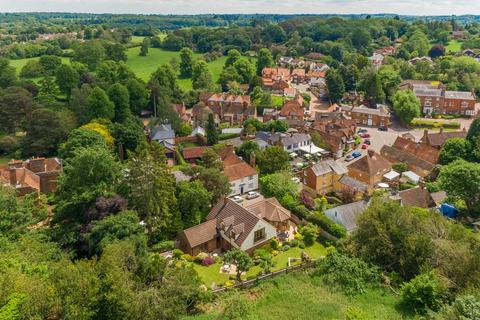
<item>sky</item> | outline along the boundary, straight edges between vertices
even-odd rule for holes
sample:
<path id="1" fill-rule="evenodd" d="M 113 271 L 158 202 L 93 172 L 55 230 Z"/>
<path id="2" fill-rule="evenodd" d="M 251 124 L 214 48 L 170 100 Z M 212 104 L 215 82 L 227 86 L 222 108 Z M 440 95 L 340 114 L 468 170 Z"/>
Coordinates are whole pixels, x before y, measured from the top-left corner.
<path id="1" fill-rule="evenodd" d="M 34 11 L 49 12 L 113 13 L 173 14 L 227 13 L 266 13 L 287 14 L 310 13 L 320 14 L 325 13 L 345 14 L 366 13 L 389 13 L 413 15 L 445 15 L 480 14 L 480 0 L 475 0 L 0 0 L 0 12 L 30 12 Z"/>

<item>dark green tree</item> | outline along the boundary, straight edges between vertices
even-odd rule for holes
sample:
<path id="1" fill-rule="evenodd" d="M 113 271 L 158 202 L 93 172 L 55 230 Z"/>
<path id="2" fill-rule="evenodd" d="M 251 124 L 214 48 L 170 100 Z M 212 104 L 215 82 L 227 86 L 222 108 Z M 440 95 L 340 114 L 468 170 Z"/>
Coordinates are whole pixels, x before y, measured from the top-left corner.
<path id="1" fill-rule="evenodd" d="M 114 119 L 115 113 L 115 107 L 104 90 L 99 87 L 95 87 L 90 93 L 87 99 L 87 112 L 89 120 L 100 118 L 110 120 Z"/>
<path id="2" fill-rule="evenodd" d="M 269 49 L 265 48 L 263 48 L 259 51 L 258 55 L 257 64 L 257 75 L 261 75 L 264 68 L 274 66 L 274 61 L 271 53 Z"/>
<path id="3" fill-rule="evenodd" d="M 207 141 L 208 145 L 213 145 L 217 144 L 219 139 L 217 130 L 214 118 L 214 116 L 211 112 L 208 116 L 208 120 L 206 129 Z"/>
<path id="4" fill-rule="evenodd" d="M 189 48 L 183 48 L 180 52 L 180 73 L 181 77 L 186 78 L 188 78 L 192 76 L 194 61 L 194 56 L 193 51 Z"/>
<path id="5" fill-rule="evenodd" d="M 56 72 L 56 82 L 61 92 L 67 95 L 67 99 L 69 99 L 73 88 L 74 88 L 78 85 L 80 81 L 80 77 L 76 70 L 70 66 L 65 64 L 61 64 L 58 68 Z"/>
<path id="6" fill-rule="evenodd" d="M 44 156 L 53 155 L 57 150 L 61 142 L 65 141 L 67 137 L 67 133 L 66 129 L 57 113 L 51 110 L 43 108 L 40 108 L 33 111 L 31 119 L 27 122 L 26 129 L 26 135 L 22 142 L 22 147 L 23 153 L 27 156 Z"/>
<path id="7" fill-rule="evenodd" d="M 111 85 L 108 91 L 108 96 L 110 100 L 114 105 L 114 114 L 115 112 L 114 121 L 117 122 L 123 122 L 131 116 L 129 91 L 125 86 L 119 83 Z"/>
<path id="8" fill-rule="evenodd" d="M 289 161 L 289 156 L 287 152 L 283 150 L 283 148 L 278 146 L 274 146 L 266 149 L 260 152 L 259 153 L 257 163 L 261 173 L 264 174 L 270 174 L 286 170 L 288 170 L 290 166 Z"/>
<path id="9" fill-rule="evenodd" d="M 326 78 L 326 82 L 330 99 L 333 103 L 338 103 L 342 99 L 345 92 L 345 86 L 342 78 L 338 72 L 334 70 L 331 70 L 327 73 Z"/>
<path id="10" fill-rule="evenodd" d="M 196 180 L 189 182 L 180 182 L 177 186 L 176 192 L 178 201 L 178 205 L 182 218 L 184 229 L 201 223 L 209 212 L 212 195 L 203 185 L 200 181 Z"/>

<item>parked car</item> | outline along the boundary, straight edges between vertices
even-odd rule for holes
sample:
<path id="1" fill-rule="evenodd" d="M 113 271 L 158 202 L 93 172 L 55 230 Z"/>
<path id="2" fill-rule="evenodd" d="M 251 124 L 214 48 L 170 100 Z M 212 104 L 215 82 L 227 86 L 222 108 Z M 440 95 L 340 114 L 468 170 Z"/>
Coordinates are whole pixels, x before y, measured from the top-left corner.
<path id="1" fill-rule="evenodd" d="M 351 154 L 353 158 L 357 158 L 361 156 L 363 154 L 359 151 L 355 151 Z"/>
<path id="2" fill-rule="evenodd" d="M 244 200 L 242 197 L 238 196 L 234 196 L 233 199 L 236 203 L 242 203 Z"/>
<path id="3" fill-rule="evenodd" d="M 363 149 L 367 149 L 368 148 L 368 144 L 364 144 L 366 143 L 362 144 L 361 148 Z"/>
<path id="4" fill-rule="evenodd" d="M 345 159 L 346 163 L 347 162 L 351 161 L 355 158 L 351 155 L 347 155 Z"/>
<path id="5" fill-rule="evenodd" d="M 361 136 L 359 137 L 364 138 L 370 138 L 370 134 L 366 133 L 363 133 L 359 135 Z"/>
<path id="6" fill-rule="evenodd" d="M 298 177 L 294 177 L 290 179 L 292 180 L 292 181 L 296 183 L 300 183 L 300 179 Z"/>
<path id="7" fill-rule="evenodd" d="M 254 199 L 260 196 L 261 195 L 257 192 L 251 191 L 249 192 L 248 192 L 246 197 L 248 200 L 253 199 Z"/>
<path id="8" fill-rule="evenodd" d="M 365 139 L 367 140 L 364 140 L 364 143 L 368 145 L 371 145 L 371 141 L 369 139 Z"/>
<path id="9" fill-rule="evenodd" d="M 359 129 L 358 132 L 358 134 L 363 134 L 368 132 L 368 130 L 366 129 Z"/>
<path id="10" fill-rule="evenodd" d="M 378 130 L 381 131 L 388 131 L 388 127 L 379 127 Z"/>

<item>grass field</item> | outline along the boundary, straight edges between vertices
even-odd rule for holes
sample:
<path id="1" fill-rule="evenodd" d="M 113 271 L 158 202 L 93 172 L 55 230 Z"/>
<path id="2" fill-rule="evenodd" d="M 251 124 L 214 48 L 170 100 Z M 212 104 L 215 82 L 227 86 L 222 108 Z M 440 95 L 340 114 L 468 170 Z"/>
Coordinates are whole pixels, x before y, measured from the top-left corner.
<path id="1" fill-rule="evenodd" d="M 448 45 L 446 47 L 446 51 L 449 52 L 455 53 L 461 51 L 461 48 L 462 42 L 461 42 L 457 40 L 450 40 Z"/>
<path id="2" fill-rule="evenodd" d="M 315 319 L 320 320 L 345 319 L 346 313 L 349 308 L 354 308 L 364 313 L 362 319 L 396 320 L 405 319 L 414 319 L 413 315 L 401 305 L 398 297 L 383 289 L 369 289 L 365 294 L 351 297 L 345 295 L 326 286 L 319 278 L 311 277 L 303 272 L 279 276 L 264 282 L 255 288 L 241 292 L 245 297 L 251 301 L 252 317 L 245 317 L 245 319 L 280 320 L 287 320 L 296 319 L 300 320 Z M 218 296 L 217 301 L 205 306 L 207 313 L 197 316 L 184 318 L 184 320 L 199 320 L 216 319 L 225 306 L 225 302 L 231 293 L 227 293 Z"/>
<path id="3" fill-rule="evenodd" d="M 169 51 L 157 48 L 150 48 L 147 56 L 143 57 L 139 55 L 140 47 L 136 47 L 127 49 L 127 58 L 128 56 L 127 64 L 137 76 L 145 81 L 148 81 L 152 73 L 161 65 L 169 63 L 172 58 L 176 58 L 179 62 L 180 60 L 179 52 Z M 212 74 L 214 82 L 217 82 L 226 60 L 225 55 L 213 61 L 208 63 L 208 65 Z M 25 59 L 11 60 L 10 64 L 16 68 L 17 76 L 25 64 L 31 60 L 37 60 L 40 58 L 27 58 Z M 192 88 L 191 79 L 179 79 L 179 84 L 184 90 L 188 90 Z M 141 41 L 141 37 L 133 37 L 132 42 Z M 68 63 L 70 62 L 69 58 L 61 58 L 63 63 Z M 194 58 L 199 58 L 203 55 L 195 53 Z"/>
<path id="4" fill-rule="evenodd" d="M 37 57 L 35 58 L 29 58 L 13 60 L 10 60 L 10 65 L 16 68 L 16 72 L 18 76 L 19 75 L 23 66 L 24 66 L 31 60 L 38 60 L 39 58 Z M 62 63 L 69 64 L 70 62 L 70 58 L 62 57 L 61 56 Z"/>
<path id="5" fill-rule="evenodd" d="M 151 74 L 161 65 L 169 63 L 172 58 L 176 58 L 179 62 L 180 60 L 179 52 L 165 50 L 157 48 L 150 48 L 147 56 L 143 57 L 139 56 L 140 48 L 138 47 L 127 49 L 127 57 L 128 55 L 127 65 L 135 72 L 137 76 L 147 82 Z M 218 79 L 225 63 L 227 57 L 221 57 L 207 64 L 209 67 L 212 73 L 215 83 Z M 192 88 L 191 79 L 179 79 L 179 84 L 183 89 L 187 90 Z M 194 54 L 194 58 L 200 58 L 202 54 Z"/>
<path id="6" fill-rule="evenodd" d="M 288 258 L 301 258 L 301 251 L 305 251 L 311 258 L 316 259 L 326 255 L 326 249 L 319 243 L 315 243 L 314 245 L 303 249 L 296 247 L 284 252 L 279 251 L 278 255 L 273 257 L 274 266 L 272 267 L 272 271 L 276 271 L 287 267 Z M 219 273 L 222 263 L 219 262 L 215 264 L 207 267 L 197 264 L 193 264 L 194 268 L 198 273 L 200 277 L 207 287 L 211 288 L 212 282 L 219 286 L 224 284 L 229 278 L 229 274 Z M 246 273 L 245 278 L 254 278 L 261 272 L 261 268 L 258 266 L 254 266 Z"/>

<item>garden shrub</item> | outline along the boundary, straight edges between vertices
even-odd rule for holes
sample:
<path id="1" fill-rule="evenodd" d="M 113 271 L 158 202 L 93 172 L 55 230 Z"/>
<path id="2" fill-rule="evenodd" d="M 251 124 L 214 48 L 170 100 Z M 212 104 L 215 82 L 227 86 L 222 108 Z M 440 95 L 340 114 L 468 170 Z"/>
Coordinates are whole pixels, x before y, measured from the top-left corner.
<path id="1" fill-rule="evenodd" d="M 304 249 L 305 249 L 306 246 L 304 242 L 300 242 L 299 247 L 299 248 Z"/>
<path id="2" fill-rule="evenodd" d="M 189 262 L 193 262 L 194 258 L 189 254 L 184 254 L 180 256 L 182 257 L 181 258 L 186 261 Z"/>
<path id="3" fill-rule="evenodd" d="M 312 223 L 318 226 L 325 231 L 338 238 L 344 238 L 347 236 L 347 232 L 345 228 L 342 226 L 335 223 L 327 217 L 322 213 L 318 212 L 309 216 L 308 216 L 307 220 Z"/>
<path id="4" fill-rule="evenodd" d="M 271 242 L 270 243 L 270 247 L 274 250 L 278 250 L 280 246 L 280 243 L 277 238 L 272 238 Z"/>
<path id="5" fill-rule="evenodd" d="M 309 245 L 307 246 L 313 245 L 319 234 L 319 231 L 317 226 L 311 223 L 308 223 L 308 224 L 302 227 L 301 226 L 300 233 L 302 234 L 305 245 Z"/>
<path id="6" fill-rule="evenodd" d="M 180 257 L 184 254 L 182 250 L 178 249 L 174 249 L 172 252 L 173 257 L 177 259 L 182 258 Z"/>
<path id="7" fill-rule="evenodd" d="M 226 286 L 227 288 L 235 285 L 235 281 L 233 280 L 227 280 L 224 284 L 225 288 Z"/>
<path id="8" fill-rule="evenodd" d="M 417 312 L 423 314 L 430 310 L 436 311 L 441 307 L 445 300 L 446 292 L 446 287 L 437 275 L 432 271 L 418 275 L 407 283 L 402 286 L 402 297 L 403 301 Z"/>
<path id="9" fill-rule="evenodd" d="M 292 240 L 291 243 L 291 247 L 298 247 L 300 245 L 300 241 L 295 239 L 296 240 Z"/>
<path id="10" fill-rule="evenodd" d="M 378 270 L 360 259 L 336 252 L 330 252 L 325 259 L 320 260 L 313 274 L 322 278 L 326 283 L 337 287 L 343 291 L 348 295 L 354 295 L 364 293 L 368 287 L 374 286 L 379 283 L 379 274 Z"/>
<path id="11" fill-rule="evenodd" d="M 273 256 L 277 256 L 279 252 L 280 251 L 274 250 L 273 250 L 271 254 Z M 268 256 L 267 259 L 271 257 L 269 256 Z"/>
<path id="12" fill-rule="evenodd" d="M 303 240 L 303 236 L 299 233 L 297 233 L 294 235 L 294 239 L 299 241 Z"/>
<path id="13" fill-rule="evenodd" d="M 285 246 L 282 246 L 280 250 L 283 251 L 287 251 L 292 248 L 288 245 L 283 245 Z"/>
<path id="14" fill-rule="evenodd" d="M 213 264 L 215 264 L 215 259 L 212 257 L 208 256 L 204 258 L 201 262 L 202 265 L 205 266 L 209 266 Z"/>
<path id="15" fill-rule="evenodd" d="M 203 260 L 209 256 L 207 253 L 201 252 L 195 257 L 194 261 L 197 263 L 202 263 Z"/>
<path id="16" fill-rule="evenodd" d="M 401 163 L 396 163 L 392 165 L 392 169 L 397 172 L 402 173 L 406 171 L 408 171 L 408 164 L 404 162 L 399 162 Z"/>
<path id="17" fill-rule="evenodd" d="M 153 245 L 152 248 L 153 251 L 162 252 L 164 252 L 172 250 L 175 248 L 174 241 L 162 241 Z"/>

